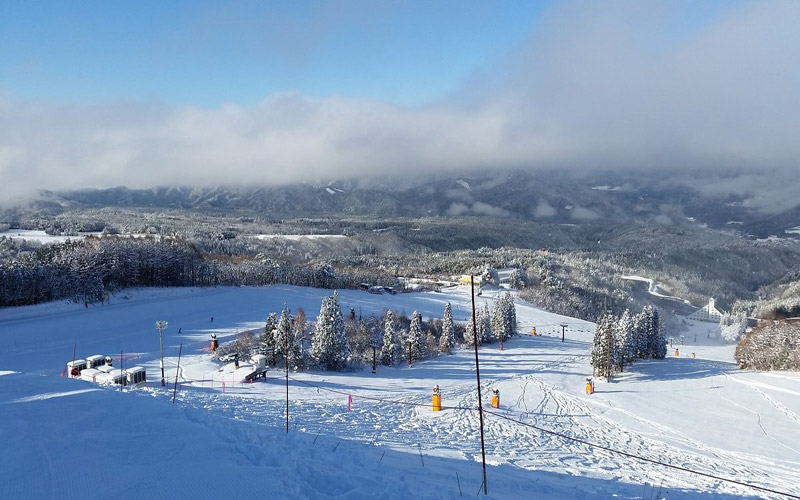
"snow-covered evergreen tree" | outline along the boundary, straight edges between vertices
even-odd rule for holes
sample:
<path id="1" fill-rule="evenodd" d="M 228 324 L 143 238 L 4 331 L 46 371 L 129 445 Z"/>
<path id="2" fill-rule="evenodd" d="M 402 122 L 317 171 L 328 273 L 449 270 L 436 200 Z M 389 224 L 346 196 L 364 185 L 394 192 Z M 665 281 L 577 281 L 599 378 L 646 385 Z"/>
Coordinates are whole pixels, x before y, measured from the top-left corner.
<path id="1" fill-rule="evenodd" d="M 652 305 L 646 305 L 643 311 L 646 336 L 646 342 L 645 358 L 663 359 L 666 355 L 666 339 L 664 334 L 658 312 Z"/>
<path id="2" fill-rule="evenodd" d="M 479 346 L 481 342 L 480 336 L 476 334 L 476 330 L 478 323 L 477 313 L 476 316 L 476 320 L 474 325 L 471 317 L 467 319 L 467 321 L 464 333 L 464 345 L 467 347 L 474 347 L 476 338 Z"/>
<path id="3" fill-rule="evenodd" d="M 384 329 L 383 344 L 380 353 L 380 359 L 382 364 L 388 366 L 395 366 L 398 362 L 398 342 L 394 315 L 391 310 L 387 310 L 384 323 Z"/>
<path id="4" fill-rule="evenodd" d="M 615 337 L 617 344 L 617 349 L 618 357 L 615 361 L 620 371 L 624 371 L 624 366 L 633 362 L 636 357 L 636 340 L 633 325 L 633 320 L 628 309 L 626 309 L 620 318 L 616 321 L 616 332 Z"/>
<path id="5" fill-rule="evenodd" d="M 494 305 L 491 318 L 491 328 L 493 336 L 498 342 L 502 342 L 508 339 L 509 333 L 507 307 L 505 303 L 505 295 L 499 295 L 494 302 Z"/>
<path id="6" fill-rule="evenodd" d="M 259 350 L 260 354 L 267 356 L 267 363 L 272 364 L 276 363 L 275 354 L 275 342 L 274 331 L 277 327 L 277 316 L 275 312 L 270 312 L 266 321 L 264 330 L 260 336 L 259 343 Z"/>
<path id="7" fill-rule="evenodd" d="M 442 332 L 439 343 L 439 349 L 441 353 L 450 354 L 455 347 L 455 326 L 453 322 L 451 304 L 448 302 L 445 307 L 442 325 Z"/>
<path id="8" fill-rule="evenodd" d="M 478 315 L 478 331 L 481 344 L 491 343 L 493 339 L 492 332 L 491 317 L 488 304 L 486 301 Z"/>
<path id="9" fill-rule="evenodd" d="M 291 317 L 286 303 L 285 302 L 283 308 L 277 322 L 276 328 L 273 332 L 274 342 L 277 361 L 285 360 L 288 350 L 291 350 L 290 340 L 291 332 Z"/>
<path id="10" fill-rule="evenodd" d="M 344 323 L 337 291 L 332 295 L 323 299 L 315 327 L 312 342 L 311 355 L 321 366 L 328 370 L 336 370 L 344 368 L 350 355 L 350 350 L 345 331 Z"/>
<path id="11" fill-rule="evenodd" d="M 650 321 L 647 307 L 633 318 L 633 332 L 636 355 L 637 359 L 643 359 L 648 357 L 648 325 Z"/>
<path id="12" fill-rule="evenodd" d="M 305 344 L 308 339 L 308 327 L 305 314 L 303 308 L 299 306 L 295 319 L 293 327 L 293 334 L 299 355 L 296 362 L 297 367 L 304 368 L 306 364 L 306 359 L 307 353 L 305 348 Z"/>
<path id="13" fill-rule="evenodd" d="M 510 292 L 506 292 L 504 302 L 506 320 L 507 330 L 507 335 L 510 337 L 516 333 L 517 325 L 516 311 L 514 303 L 513 297 Z"/>
<path id="14" fill-rule="evenodd" d="M 423 344 L 422 328 L 421 319 L 419 313 L 415 310 L 412 315 L 409 328 L 408 339 L 410 346 L 410 358 L 412 362 L 422 358 Z"/>
<path id="15" fill-rule="evenodd" d="M 592 345 L 590 362 L 596 376 L 610 377 L 611 358 L 613 351 L 614 318 L 610 313 L 606 313 L 597 322 Z"/>

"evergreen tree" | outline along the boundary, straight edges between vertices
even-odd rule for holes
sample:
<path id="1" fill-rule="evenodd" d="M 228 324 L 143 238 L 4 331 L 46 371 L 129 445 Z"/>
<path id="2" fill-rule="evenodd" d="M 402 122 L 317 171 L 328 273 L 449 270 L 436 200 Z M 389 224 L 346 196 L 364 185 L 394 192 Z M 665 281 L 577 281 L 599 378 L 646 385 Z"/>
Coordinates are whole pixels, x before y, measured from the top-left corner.
<path id="1" fill-rule="evenodd" d="M 636 355 L 637 359 L 643 359 L 648 357 L 648 339 L 647 335 L 649 319 L 647 307 L 633 318 L 633 332 Z"/>
<path id="2" fill-rule="evenodd" d="M 613 316 L 609 313 L 607 313 L 598 320 L 595 331 L 592 346 L 590 363 L 594 370 L 595 375 L 609 377 L 610 373 L 611 356 L 613 351 L 613 341 L 614 321 Z"/>
<path id="3" fill-rule="evenodd" d="M 655 359 L 663 359 L 666 357 L 667 349 L 666 345 L 667 343 L 664 327 L 657 310 L 653 308 L 648 329 L 648 350 L 651 357 Z"/>
<path id="4" fill-rule="evenodd" d="M 291 332 L 291 318 L 286 302 L 284 305 L 277 323 L 275 330 L 273 331 L 274 343 L 276 354 L 276 362 L 285 359 L 289 350 L 291 350 L 290 340 Z"/>
<path id="5" fill-rule="evenodd" d="M 513 299 L 513 297 L 510 292 L 506 292 L 504 300 L 505 319 L 507 328 L 507 333 L 508 337 L 512 336 L 516 333 L 517 325 L 516 311 Z"/>
<path id="6" fill-rule="evenodd" d="M 274 332 L 277 328 L 277 315 L 273 312 L 269 312 L 266 322 L 264 330 L 261 335 L 259 341 L 259 352 L 267 357 L 267 363 L 272 364 L 276 363 L 275 354 L 276 354 Z"/>
<path id="7" fill-rule="evenodd" d="M 467 347 L 473 347 L 475 343 L 475 339 L 477 338 L 478 345 L 480 345 L 481 341 L 480 337 L 476 333 L 473 323 L 472 318 L 468 318 L 465 329 L 464 334 L 464 345 Z M 478 320 L 477 315 L 476 316 L 475 325 L 477 328 Z"/>
<path id="8" fill-rule="evenodd" d="M 500 295 L 495 301 L 492 313 L 491 322 L 491 329 L 494 336 L 497 341 L 502 342 L 506 340 L 509 336 L 507 318 L 507 308 L 506 308 L 504 295 Z"/>
<path id="9" fill-rule="evenodd" d="M 442 325 L 442 332 L 439 343 L 439 349 L 441 353 L 450 354 L 455 347 L 455 329 L 452 317 L 452 311 L 451 304 L 448 302 L 445 307 Z"/>
<path id="10" fill-rule="evenodd" d="M 328 370 L 336 370 L 344 368 L 350 355 L 350 350 L 345 331 L 344 323 L 337 291 L 331 296 L 323 298 L 319 314 L 316 321 L 312 341 L 311 355 L 322 367 Z"/>
<path id="11" fill-rule="evenodd" d="M 411 362 L 422 359 L 423 343 L 421 318 L 418 312 L 414 310 L 409 327 L 408 340 L 410 347 Z"/>
<path id="12" fill-rule="evenodd" d="M 398 346 L 394 315 L 391 310 L 387 310 L 384 323 L 384 329 L 383 344 L 380 353 L 380 360 L 383 365 L 390 366 L 397 364 L 398 360 L 397 352 Z"/>
<path id="13" fill-rule="evenodd" d="M 293 334 L 299 355 L 297 361 L 297 365 L 304 369 L 306 362 L 306 353 L 305 344 L 308 340 L 308 327 L 305 314 L 303 308 L 299 306 L 293 325 Z"/>
<path id="14" fill-rule="evenodd" d="M 480 342 L 483 344 L 491 343 L 493 338 L 492 333 L 492 326 L 490 313 L 488 303 L 485 301 L 483 307 L 479 313 L 478 320 L 478 330 L 480 338 Z"/>
<path id="15" fill-rule="evenodd" d="M 616 333 L 615 338 L 617 342 L 617 350 L 619 355 L 617 360 L 617 364 L 620 371 L 623 371 L 625 365 L 631 364 L 636 357 L 636 345 L 632 319 L 629 311 L 627 308 L 616 323 Z"/>

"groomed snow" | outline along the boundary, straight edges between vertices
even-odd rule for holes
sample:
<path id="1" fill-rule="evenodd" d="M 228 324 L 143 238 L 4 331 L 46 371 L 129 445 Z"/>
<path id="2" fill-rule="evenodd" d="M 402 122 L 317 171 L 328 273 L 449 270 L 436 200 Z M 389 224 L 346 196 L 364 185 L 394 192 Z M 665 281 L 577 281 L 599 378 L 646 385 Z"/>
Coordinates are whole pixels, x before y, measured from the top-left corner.
<path id="1" fill-rule="evenodd" d="M 286 382 L 281 368 L 269 370 L 267 382 L 227 385 L 208 379 L 222 367 L 206 353 L 212 331 L 224 342 L 245 329 L 261 327 L 268 312 L 301 306 L 312 321 L 327 290 L 279 286 L 259 288 L 149 289 L 115 295 L 108 306 L 59 303 L 0 310 L 0 366 L 5 374 L 0 380 L 0 440 L 6 453 L 0 453 L 0 498 L 53 498 L 208 499 L 229 497 L 383 499 L 474 497 L 481 487 L 480 445 L 473 352 L 467 350 L 404 367 L 337 373 L 290 374 L 290 432 L 284 433 Z M 800 495 L 800 377 L 795 373 L 757 373 L 738 371 L 732 360 L 733 347 L 716 344 L 710 337 L 710 324 L 687 322 L 678 356 L 661 361 L 640 361 L 609 383 L 598 381 L 594 396 L 583 393 L 593 324 L 541 311 L 518 301 L 517 310 L 521 333 L 499 350 L 497 344 L 480 349 L 484 402 L 487 407 L 493 389 L 500 389 L 501 407 L 485 417 L 489 497 L 506 499 L 709 498 L 780 498 L 771 494 L 670 469 L 572 441 L 500 418 L 497 414 L 545 429 L 657 461 Z M 455 320 L 464 321 L 470 310 L 466 287 L 442 293 L 379 295 L 340 290 L 342 308 L 363 315 L 382 315 L 386 308 L 409 315 L 418 309 L 425 320 L 441 316 L 445 302 L 452 302 Z M 146 366 L 150 387 L 114 389 L 60 376 L 76 345 L 78 358 L 105 353 L 128 366 Z M 163 343 L 168 387 L 159 387 L 157 319 L 170 322 Z M 434 414 L 429 406 L 432 386 L 440 386 L 445 410 Z M 180 383 L 175 404 L 171 402 L 176 372 Z M 180 372 L 176 366 L 179 344 L 183 345 Z M 568 324 L 565 342 L 561 343 L 561 322 Z M 492 300 L 492 292 L 486 290 L 479 301 Z M 534 325 L 539 336 L 528 335 Z"/>

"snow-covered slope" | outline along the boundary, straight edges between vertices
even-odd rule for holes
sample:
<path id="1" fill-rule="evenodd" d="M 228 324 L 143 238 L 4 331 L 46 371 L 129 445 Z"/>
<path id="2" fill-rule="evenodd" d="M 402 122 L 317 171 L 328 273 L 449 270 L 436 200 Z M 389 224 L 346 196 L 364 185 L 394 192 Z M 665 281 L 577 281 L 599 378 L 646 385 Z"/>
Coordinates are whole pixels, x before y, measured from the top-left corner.
<path id="1" fill-rule="evenodd" d="M 226 385 L 225 390 L 208 376 L 221 366 L 210 360 L 205 350 L 210 333 L 215 332 L 223 342 L 244 329 L 261 327 L 268 312 L 301 306 L 312 320 L 327 290 L 280 286 L 263 288 L 172 289 L 133 291 L 113 297 L 110 305 L 88 307 L 56 303 L 0 311 L 0 444 L 0 498 L 176 498 L 207 499 L 228 497 L 386 499 L 471 497 L 481 486 L 480 444 L 473 351 L 461 351 L 406 367 L 339 373 L 303 373 L 290 375 L 290 433 L 284 432 L 286 388 L 282 370 L 271 370 L 266 383 Z M 679 356 L 660 361 L 640 361 L 610 383 L 598 382 L 593 396 L 583 394 L 593 325 L 517 303 L 521 335 L 506 343 L 502 352 L 496 344 L 480 349 L 484 402 L 487 407 L 492 389 L 500 389 L 501 406 L 485 416 L 489 498 L 780 498 L 774 494 L 691 474 L 587 445 L 593 443 L 650 460 L 800 495 L 800 378 L 795 374 L 763 374 L 738 371 L 732 362 L 732 347 L 712 344 L 700 323 L 683 333 L 690 345 L 679 346 Z M 441 316 L 445 302 L 452 302 L 454 318 L 463 322 L 471 310 L 465 289 L 442 293 L 377 295 L 341 290 L 341 305 L 365 316 L 382 314 L 388 307 L 400 314 L 420 310 L 425 320 Z M 126 363 L 147 366 L 150 388 L 115 390 L 59 376 L 77 344 L 77 356 L 122 353 Z M 162 389 L 158 383 L 158 337 L 155 320 L 169 320 L 164 345 L 168 378 L 181 382 L 175 404 L 171 404 L 172 386 Z M 433 413 L 429 403 L 434 385 L 441 387 L 445 411 Z M 184 344 L 180 373 L 175 369 L 179 344 Z M 561 343 L 561 323 L 567 323 L 566 341 Z M 575 442 L 539 429 L 581 440 Z M 490 291 L 478 300 L 493 300 Z M 536 325 L 538 336 L 527 334 Z"/>

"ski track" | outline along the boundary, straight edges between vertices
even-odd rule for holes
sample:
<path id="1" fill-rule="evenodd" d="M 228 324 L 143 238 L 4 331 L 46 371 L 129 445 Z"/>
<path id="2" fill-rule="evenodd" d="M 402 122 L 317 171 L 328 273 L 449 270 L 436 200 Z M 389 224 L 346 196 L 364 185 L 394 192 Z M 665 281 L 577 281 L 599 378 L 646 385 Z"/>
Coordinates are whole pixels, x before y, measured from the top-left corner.
<path id="1" fill-rule="evenodd" d="M 658 461 L 767 486 L 773 483 L 775 475 L 788 484 L 792 482 L 797 469 L 769 462 L 756 455 L 736 453 L 711 447 L 690 438 L 671 427 L 646 419 L 616 407 L 600 412 L 597 404 L 549 385 L 534 375 L 520 373 L 509 380 L 522 389 L 513 406 L 493 411 L 586 441 Z M 354 391 L 352 410 L 348 413 L 346 395 L 317 394 L 312 388 L 303 389 L 301 399 L 290 399 L 290 428 L 312 435 L 330 435 L 407 452 L 435 456 L 442 453 L 442 443 L 460 442 L 458 454 L 472 461 L 480 461 L 480 422 L 477 412 L 461 408 L 477 408 L 473 383 L 464 382 L 448 388 L 443 405 L 459 407 L 435 414 L 426 406 L 404 406 L 358 398 L 362 390 Z M 504 463 L 531 470 L 552 470 L 577 475 L 600 471 L 628 482 L 647 482 L 668 487 L 685 487 L 685 473 L 620 456 L 611 452 L 561 438 L 487 414 L 484 418 L 487 460 L 492 463 Z M 271 394 L 249 388 L 228 390 L 225 394 L 212 390 L 184 390 L 178 395 L 181 401 L 227 418 L 263 424 L 282 425 L 285 418 L 285 403 L 275 397 L 273 381 L 268 388 Z M 752 494 L 752 490 L 702 477 L 691 477 L 693 485 L 738 494 Z M 644 434 L 628 430 L 614 419 L 604 414 L 608 411 L 624 415 L 652 431 Z M 565 354 L 540 365 L 545 370 L 577 363 L 586 354 Z M 420 401 L 408 395 L 371 391 L 368 396 L 422 405 Z M 249 444 L 239 451 L 254 464 L 260 464 L 257 452 Z M 487 394 L 497 383 L 510 381 L 486 378 L 481 382 Z"/>

